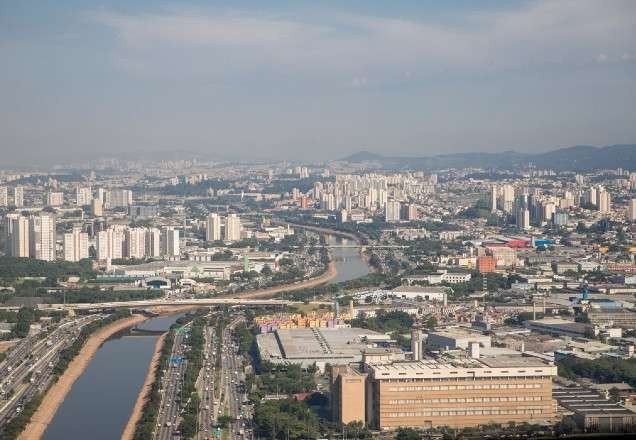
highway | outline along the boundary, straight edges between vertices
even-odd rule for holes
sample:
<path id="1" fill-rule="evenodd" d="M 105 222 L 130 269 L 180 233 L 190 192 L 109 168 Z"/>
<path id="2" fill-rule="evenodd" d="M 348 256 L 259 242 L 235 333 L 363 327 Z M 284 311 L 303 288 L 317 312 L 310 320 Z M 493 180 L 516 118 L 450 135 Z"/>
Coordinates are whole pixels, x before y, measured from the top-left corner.
<path id="1" fill-rule="evenodd" d="M 11 418 L 20 413 L 24 404 L 28 403 L 35 395 L 45 390 L 53 377 L 53 370 L 58 361 L 60 352 L 71 345 L 79 335 L 82 328 L 87 324 L 103 317 L 103 315 L 93 315 L 62 321 L 51 333 L 43 332 L 34 336 L 29 336 L 12 350 L 0 367 L 3 374 L 0 383 L 0 388 L 3 398 L 10 397 L 0 401 L 0 428 L 6 425 Z"/>
<path id="2" fill-rule="evenodd" d="M 204 366 L 201 371 L 197 387 L 198 393 L 200 397 L 200 404 L 198 420 L 198 438 L 205 440 L 214 434 L 214 426 L 216 421 L 214 392 L 216 361 L 216 351 L 217 345 L 215 328 L 210 326 L 206 326 L 205 331 Z"/>
<path id="3" fill-rule="evenodd" d="M 223 334 L 222 345 L 221 371 L 220 373 L 222 396 L 222 401 L 218 411 L 218 416 L 225 415 L 229 416 L 232 420 L 228 428 L 230 438 L 235 439 L 251 438 L 250 434 L 247 430 L 246 422 L 249 418 L 245 407 L 243 403 L 245 400 L 243 357 L 238 354 L 238 345 L 234 340 L 234 335 L 233 330 L 238 324 L 244 321 L 244 317 L 240 316 L 233 319 L 224 330 Z"/>
<path id="4" fill-rule="evenodd" d="M 181 388 L 186 367 L 186 362 L 184 358 L 188 334 L 184 331 L 176 331 L 175 333 L 170 362 L 162 378 L 162 398 L 160 406 L 156 433 L 155 434 L 155 439 L 166 440 L 172 439 L 174 433 L 177 429 L 179 422 L 179 415 L 181 407 Z M 189 327 L 191 322 L 183 326 L 184 330 Z"/>

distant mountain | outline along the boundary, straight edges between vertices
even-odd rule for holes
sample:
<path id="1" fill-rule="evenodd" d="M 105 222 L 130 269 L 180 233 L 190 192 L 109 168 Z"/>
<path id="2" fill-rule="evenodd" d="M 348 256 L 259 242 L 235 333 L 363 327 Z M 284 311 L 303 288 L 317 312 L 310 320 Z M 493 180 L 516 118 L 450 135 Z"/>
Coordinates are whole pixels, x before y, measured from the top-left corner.
<path id="1" fill-rule="evenodd" d="M 509 151 L 494 153 L 459 153 L 422 157 L 407 157 L 385 156 L 365 151 L 354 154 L 341 160 L 353 163 L 357 163 L 371 161 L 380 163 L 383 168 L 394 169 L 435 169 L 477 167 L 482 168 L 507 169 L 524 166 L 533 165 L 539 168 L 548 168 L 558 170 L 587 171 L 598 169 L 611 169 L 621 167 L 625 169 L 636 169 L 636 144 L 628 145 L 615 145 L 603 147 L 585 146 L 577 146 L 559 149 L 543 153 L 532 154 Z"/>

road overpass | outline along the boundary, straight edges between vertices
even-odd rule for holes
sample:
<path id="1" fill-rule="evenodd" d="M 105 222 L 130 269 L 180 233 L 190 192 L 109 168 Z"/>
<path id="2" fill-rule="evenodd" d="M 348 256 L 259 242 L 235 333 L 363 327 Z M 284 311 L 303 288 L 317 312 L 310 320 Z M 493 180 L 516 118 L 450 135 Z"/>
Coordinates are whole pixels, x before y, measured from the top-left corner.
<path id="1" fill-rule="evenodd" d="M 301 302 L 278 299 L 259 299 L 225 298 L 194 298 L 192 299 L 162 299 L 130 301 L 95 303 L 77 303 L 55 304 L 41 304 L 40 307 L 45 309 L 68 310 L 114 309 L 117 308 L 135 308 L 139 309 L 146 308 L 164 306 L 197 306 L 201 307 L 225 305 L 270 306 L 278 305 L 279 306 L 297 304 Z M 0 307 L 0 310 L 14 310 L 20 307 Z"/>

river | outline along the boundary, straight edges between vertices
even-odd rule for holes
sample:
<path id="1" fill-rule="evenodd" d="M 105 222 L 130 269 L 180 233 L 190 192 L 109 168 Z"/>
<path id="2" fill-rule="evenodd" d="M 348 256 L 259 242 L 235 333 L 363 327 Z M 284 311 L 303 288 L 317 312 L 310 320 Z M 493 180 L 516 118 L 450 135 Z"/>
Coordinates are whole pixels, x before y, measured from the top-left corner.
<path id="1" fill-rule="evenodd" d="M 358 248 L 340 248 L 336 247 L 330 249 L 332 257 L 337 269 L 337 276 L 328 283 L 330 284 L 345 281 L 361 277 L 369 273 L 370 269 L 366 262 L 361 256 Z M 333 235 L 326 235 L 328 245 L 339 245 L 356 244 L 353 240 Z"/>
<path id="2" fill-rule="evenodd" d="M 43 440 L 89 439 L 94 440 L 110 440 L 119 438 L 129 418 L 141 387 L 145 379 L 158 335 L 131 336 L 128 331 L 111 338 L 101 346 L 82 375 L 75 383 L 44 434 Z M 138 326 L 138 328 L 153 331 L 167 330 L 183 313 L 168 316 L 149 319 Z"/>
<path id="3" fill-rule="evenodd" d="M 61 440 L 76 439 L 109 440 L 119 438 L 130 416 L 139 391 L 145 379 L 158 335 L 131 336 L 128 331 L 111 338 L 102 345 L 93 358 L 85 371 L 75 383 L 44 434 L 43 440 Z M 331 248 L 331 254 L 337 269 L 337 276 L 329 283 L 334 283 L 354 279 L 369 273 L 369 267 L 361 256 L 358 248 Z M 150 319 L 140 324 L 138 328 L 151 331 L 167 330 L 182 313 L 170 316 Z M 334 245 L 354 243 L 351 239 L 327 234 L 327 242 Z"/>

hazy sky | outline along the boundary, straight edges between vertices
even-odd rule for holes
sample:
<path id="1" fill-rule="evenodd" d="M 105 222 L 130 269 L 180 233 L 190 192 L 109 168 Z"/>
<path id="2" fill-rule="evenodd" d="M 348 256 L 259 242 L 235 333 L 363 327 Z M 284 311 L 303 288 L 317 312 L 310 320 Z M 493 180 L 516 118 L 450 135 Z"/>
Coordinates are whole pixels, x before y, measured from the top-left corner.
<path id="1" fill-rule="evenodd" d="M 288 158 L 317 160 L 342 157 L 360 150 L 407 155 L 424 155 L 464 151 L 536 151 L 579 144 L 636 143 L 636 0 L 492 1 L 253 0 L 173 2 L 135 0 L 109 1 L 57 1 L 0 0 L 0 165 L 31 161 L 60 162 L 109 153 L 176 150 L 201 151 L 232 159 Z"/>

